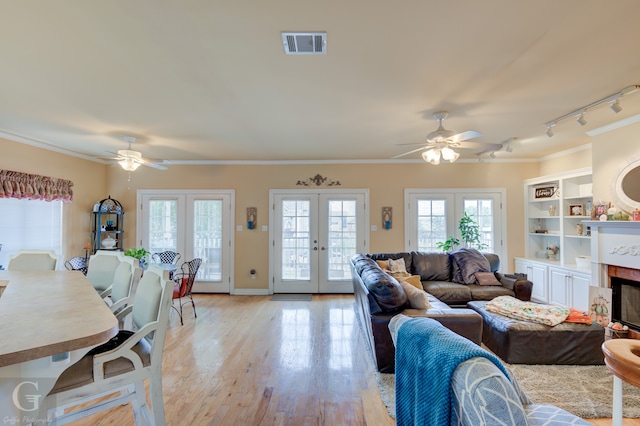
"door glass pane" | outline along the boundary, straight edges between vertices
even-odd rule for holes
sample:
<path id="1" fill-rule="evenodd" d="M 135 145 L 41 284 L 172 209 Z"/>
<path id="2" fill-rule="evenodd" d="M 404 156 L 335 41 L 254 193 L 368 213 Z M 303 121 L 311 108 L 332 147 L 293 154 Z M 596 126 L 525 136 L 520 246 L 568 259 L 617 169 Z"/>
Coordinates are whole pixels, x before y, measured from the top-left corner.
<path id="1" fill-rule="evenodd" d="M 479 228 L 480 238 L 481 244 L 473 246 L 487 252 L 494 253 L 494 229 L 493 206 L 493 199 L 464 199 L 464 211 L 475 220 Z"/>
<path id="2" fill-rule="evenodd" d="M 282 200 L 282 280 L 310 280 L 310 260 L 309 256 L 310 250 L 310 202 L 307 200 Z"/>
<path id="3" fill-rule="evenodd" d="M 328 234 L 327 238 L 328 244 L 328 280 L 342 280 L 349 279 L 351 275 L 349 264 L 349 260 L 356 252 L 356 233 L 357 229 L 356 224 L 357 220 L 356 215 L 356 200 L 330 200 L 328 207 Z"/>
<path id="4" fill-rule="evenodd" d="M 441 251 L 436 245 L 437 242 L 443 242 L 447 239 L 446 212 L 446 201 L 435 199 L 423 199 L 417 201 L 417 220 L 418 242 L 417 247 L 418 251 L 433 252 Z"/>
<path id="5" fill-rule="evenodd" d="M 149 251 L 156 253 L 166 251 L 177 251 L 177 200 L 150 200 L 149 205 Z"/>
<path id="6" fill-rule="evenodd" d="M 195 258 L 202 258 L 202 263 L 197 275 L 197 280 L 214 281 L 222 281 L 222 200 L 196 200 L 193 205 L 194 209 L 194 233 L 193 237 Z"/>

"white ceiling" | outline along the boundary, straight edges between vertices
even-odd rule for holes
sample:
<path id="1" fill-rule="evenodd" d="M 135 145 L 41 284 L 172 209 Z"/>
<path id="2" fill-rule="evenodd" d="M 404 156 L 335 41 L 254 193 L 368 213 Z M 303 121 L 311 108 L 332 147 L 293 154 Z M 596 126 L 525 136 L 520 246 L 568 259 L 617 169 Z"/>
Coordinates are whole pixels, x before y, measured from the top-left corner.
<path id="1" fill-rule="evenodd" d="M 640 3 L 636 0 L 528 0 L 418 0 L 414 1 L 360 0 L 312 2 L 283 0 L 102 1 L 66 0 L 53 2 L 1 0 L 0 51 L 0 136 L 37 145 L 57 147 L 96 157 L 108 156 L 108 152 L 126 148 L 122 135 L 137 135 L 136 147 L 147 157 L 171 160 L 263 161 L 326 160 L 385 160 L 410 149 L 396 144 L 421 142 L 437 126 L 431 115 L 438 110 L 450 111 L 444 127 L 457 132 L 473 129 L 483 134 L 474 141 L 498 143 L 517 136 L 512 152 L 497 152 L 498 159 L 538 158 L 591 142 L 585 131 L 640 112 L 640 91 L 622 98 L 623 111 L 615 115 L 604 105 L 585 114 L 588 124 L 581 128 L 571 118 L 555 126 L 553 139 L 544 136 L 544 123 L 640 82 Z M 327 55 L 285 56 L 281 31 L 327 31 Z M 420 158 L 418 152 L 406 159 Z"/>

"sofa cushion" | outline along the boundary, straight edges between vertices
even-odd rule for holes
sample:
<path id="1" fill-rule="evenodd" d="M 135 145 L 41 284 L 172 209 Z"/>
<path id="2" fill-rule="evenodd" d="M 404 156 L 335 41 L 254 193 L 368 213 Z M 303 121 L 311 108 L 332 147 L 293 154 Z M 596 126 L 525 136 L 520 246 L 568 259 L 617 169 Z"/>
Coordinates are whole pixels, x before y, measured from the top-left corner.
<path id="1" fill-rule="evenodd" d="M 386 271 L 389 270 L 389 261 L 388 259 L 386 260 L 376 260 L 376 262 L 380 268 Z"/>
<path id="2" fill-rule="evenodd" d="M 424 281 L 422 282 L 424 290 L 441 301 L 450 305 L 465 304 L 470 300 L 472 300 L 471 293 L 469 286 L 462 284 L 454 283 L 450 281 Z"/>
<path id="3" fill-rule="evenodd" d="M 382 311 L 387 313 L 400 311 L 407 306 L 407 298 L 406 294 L 397 280 L 386 273 L 381 269 L 375 261 L 367 257 L 356 257 L 354 259 L 354 263 L 363 283 L 367 288 L 370 294 L 375 300 Z"/>
<path id="4" fill-rule="evenodd" d="M 486 257 L 476 249 L 472 248 L 462 248 L 450 254 L 451 256 L 458 267 L 452 281 L 463 284 L 472 284 L 476 282 L 476 278 L 474 274 L 477 272 L 490 272 L 491 265 Z"/>
<path id="5" fill-rule="evenodd" d="M 496 286 L 485 286 L 477 284 L 470 284 L 465 286 L 470 290 L 471 294 L 470 300 L 479 301 L 488 301 L 492 300 L 497 297 L 502 296 L 514 296 L 515 293 L 511 290 L 500 285 Z"/>
<path id="6" fill-rule="evenodd" d="M 400 252 L 398 253 L 383 253 L 369 254 L 366 256 L 376 261 L 379 260 L 397 259 L 401 258 L 405 260 L 405 271 L 412 271 L 412 258 L 411 253 L 405 252 Z"/>
<path id="7" fill-rule="evenodd" d="M 405 259 L 388 259 L 389 269 L 392 272 L 407 272 L 406 267 L 404 260 Z"/>
<path id="8" fill-rule="evenodd" d="M 421 278 L 419 275 L 411 275 L 411 276 L 404 278 L 399 281 L 403 281 L 408 283 L 412 285 L 418 289 L 423 291 L 424 289 L 422 285 Z"/>
<path id="9" fill-rule="evenodd" d="M 409 271 L 415 275 L 420 275 L 422 281 L 451 281 L 451 260 L 448 254 L 444 253 L 411 252 L 413 269 Z"/>

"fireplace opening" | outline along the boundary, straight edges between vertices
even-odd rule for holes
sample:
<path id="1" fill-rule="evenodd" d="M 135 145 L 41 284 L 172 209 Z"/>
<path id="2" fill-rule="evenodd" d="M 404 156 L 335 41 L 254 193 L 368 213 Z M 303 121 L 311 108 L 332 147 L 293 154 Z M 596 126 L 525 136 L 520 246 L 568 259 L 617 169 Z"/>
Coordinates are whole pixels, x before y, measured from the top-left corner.
<path id="1" fill-rule="evenodd" d="M 617 321 L 636 331 L 640 331 L 640 282 L 617 277 L 611 277 L 610 280 L 612 291 L 612 321 Z"/>

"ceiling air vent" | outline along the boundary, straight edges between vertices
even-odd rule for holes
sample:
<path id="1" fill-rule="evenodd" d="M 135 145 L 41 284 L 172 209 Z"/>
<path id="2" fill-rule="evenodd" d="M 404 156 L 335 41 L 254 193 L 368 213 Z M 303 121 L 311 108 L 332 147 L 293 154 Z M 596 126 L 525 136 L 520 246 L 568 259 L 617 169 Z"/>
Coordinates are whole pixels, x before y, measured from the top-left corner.
<path id="1" fill-rule="evenodd" d="M 301 55 L 326 54 L 326 32 L 318 32 L 314 33 L 304 32 L 299 32 L 295 33 L 291 32 L 282 32 L 282 39 L 286 55 Z"/>

